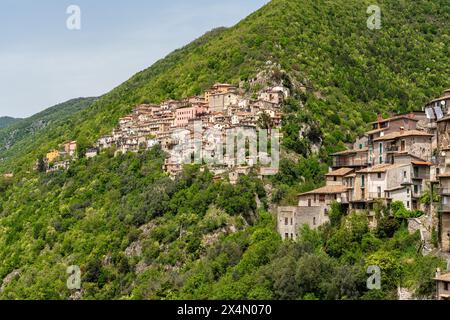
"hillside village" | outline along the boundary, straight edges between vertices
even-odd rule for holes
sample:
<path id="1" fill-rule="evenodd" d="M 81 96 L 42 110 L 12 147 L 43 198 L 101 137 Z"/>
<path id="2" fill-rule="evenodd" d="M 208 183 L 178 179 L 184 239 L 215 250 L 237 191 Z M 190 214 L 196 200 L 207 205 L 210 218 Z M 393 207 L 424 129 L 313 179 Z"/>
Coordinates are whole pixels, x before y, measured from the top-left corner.
<path id="1" fill-rule="evenodd" d="M 370 124 L 372 128 L 346 150 L 332 154 L 330 170 L 325 176 L 326 186 L 298 195 L 298 206 L 277 207 L 277 229 L 283 239 L 297 239 L 300 226 L 306 224 L 315 229 L 330 221 L 329 213 L 334 203 L 338 202 L 344 211 L 367 212 L 370 227 L 375 228 L 377 224 L 376 205 L 380 204 L 389 207 L 391 203 L 401 202 L 406 210 L 412 213 L 408 223 L 411 232 L 420 231 L 425 253 L 432 252 L 432 235 L 437 233 L 442 256 L 450 252 L 450 175 L 450 151 L 450 88 L 440 97 L 431 101 L 420 111 L 397 115 L 384 119 L 380 116 Z M 247 96 L 234 85 L 217 83 L 201 96 L 188 97 L 181 100 L 168 100 L 159 105 L 143 104 L 136 107 L 131 114 L 121 118 L 117 127 L 108 135 L 102 136 L 93 147 L 86 150 L 85 156 L 90 159 L 106 148 L 115 148 L 117 154 L 149 149 L 159 144 L 169 155 L 184 139 L 176 140 L 178 130 L 187 130 L 189 138 L 194 135 L 196 121 L 202 120 L 202 132 L 211 129 L 218 130 L 224 138 L 228 129 L 239 128 L 251 131 L 263 125 L 269 129 L 281 126 L 281 105 L 291 92 L 283 86 L 267 87 L 259 92 L 256 99 Z M 76 158 L 77 141 L 65 143 L 61 150 L 51 150 L 44 159 L 47 172 L 68 169 L 71 159 Z M 227 173 L 231 184 L 235 184 L 239 176 L 247 174 L 258 161 L 247 156 L 245 165 L 239 165 L 234 158 L 225 159 L 225 163 L 209 167 L 219 180 L 223 175 Z M 183 162 L 170 155 L 165 161 L 163 169 L 173 178 L 182 170 Z M 202 135 L 202 150 L 215 150 L 215 142 Z M 276 174 L 277 168 L 260 167 L 260 176 Z M 421 199 L 427 193 L 432 200 L 437 192 L 440 196 L 439 202 L 424 203 Z M 436 280 L 445 283 L 446 275 L 437 274 Z M 438 284 L 442 295 L 450 292 Z M 193 150 L 188 148 L 186 156 L 190 156 Z"/>
<path id="2" fill-rule="evenodd" d="M 207 131 L 212 130 L 219 133 L 219 138 L 225 138 L 228 130 L 238 129 L 244 132 L 255 132 L 256 128 L 263 126 L 267 129 L 278 127 L 281 123 L 281 106 L 283 102 L 290 94 L 288 89 L 282 86 L 267 87 L 261 90 L 255 100 L 233 85 L 217 83 L 201 96 L 193 96 L 178 100 L 171 100 L 165 101 L 159 105 L 143 104 L 136 107 L 132 113 L 119 119 L 118 127 L 114 129 L 111 134 L 100 137 L 94 146 L 86 150 L 85 157 L 90 158 L 95 157 L 101 150 L 114 147 L 117 155 L 151 148 L 159 144 L 163 150 L 169 154 L 184 142 L 179 133 L 193 137 L 195 123 L 201 121 L 202 149 L 204 153 L 208 151 L 213 158 L 217 142 L 208 138 Z M 52 150 L 48 152 L 44 160 L 47 173 L 68 168 L 70 164 L 69 158 L 75 158 L 76 140 L 68 143 L 60 150 Z M 230 180 L 236 181 L 238 175 L 248 172 L 250 166 L 256 164 L 258 160 L 253 158 L 249 154 L 246 158 L 245 165 L 238 163 L 236 158 L 225 158 L 223 163 L 218 163 L 211 168 L 216 175 L 223 174 L 231 169 Z M 165 161 L 164 169 L 172 178 L 182 170 L 183 160 L 178 157 L 171 156 Z M 276 169 L 261 167 L 261 175 L 268 175 L 276 173 Z M 194 150 L 188 149 L 185 153 L 188 157 Z"/>
<path id="3" fill-rule="evenodd" d="M 278 207 L 278 230 L 283 239 L 297 239 L 300 225 L 307 224 L 314 229 L 330 221 L 329 213 L 333 203 L 338 202 L 345 211 L 367 212 L 370 226 L 375 227 L 377 223 L 375 205 L 380 203 L 387 206 L 395 202 L 401 202 L 406 210 L 411 211 L 414 218 L 409 219 L 409 229 L 413 232 L 419 229 L 424 245 L 424 253 L 430 252 L 432 233 L 436 232 L 442 255 L 448 258 L 450 250 L 450 117 L 450 88 L 442 96 L 431 101 L 424 106 L 422 111 L 399 115 L 384 119 L 380 116 L 371 124 L 372 128 L 361 137 L 348 149 L 331 155 L 332 160 L 330 170 L 325 176 L 326 186 L 298 195 L 298 206 Z M 436 279 L 439 283 L 439 299 L 448 296 L 448 275 L 442 275 L 438 273 Z M 428 194 L 432 204 L 421 201 L 421 197 Z M 433 203 L 435 193 L 439 194 L 440 201 Z"/>

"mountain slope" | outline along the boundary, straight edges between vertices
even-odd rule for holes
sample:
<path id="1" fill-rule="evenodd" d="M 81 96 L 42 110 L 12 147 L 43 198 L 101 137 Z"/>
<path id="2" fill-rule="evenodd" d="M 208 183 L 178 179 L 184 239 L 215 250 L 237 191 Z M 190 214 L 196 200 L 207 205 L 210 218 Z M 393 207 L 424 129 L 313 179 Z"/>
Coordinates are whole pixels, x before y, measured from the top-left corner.
<path id="1" fill-rule="evenodd" d="M 198 93 L 216 81 L 237 83 L 242 79 L 252 78 L 270 60 L 280 64 L 289 75 L 288 82 L 307 85 L 307 92 L 298 91 L 285 107 L 288 114 L 284 128 L 287 146 L 298 153 L 311 146 L 298 138 L 299 126 L 309 124 L 315 127 L 308 139 L 324 141 L 318 156 L 300 157 L 294 166 L 281 164 L 281 172 L 271 198 L 265 188 L 272 181 L 260 181 L 254 173 L 240 178 L 235 187 L 224 181 L 214 181 L 211 173 L 189 166 L 175 181 L 168 179 L 161 170 L 164 156 L 159 149 L 114 157 L 110 151 L 93 158 L 74 161 L 69 170 L 48 174 L 33 173 L 0 179 L 0 299 L 64 299 L 71 298 L 100 299 L 395 299 L 398 285 L 402 285 L 422 296 L 429 297 L 435 292 L 432 279 L 436 267 L 444 267 L 439 258 L 420 255 L 421 242 L 419 233 L 410 236 L 403 221 L 383 216 L 377 230 L 369 231 L 366 215 L 344 215 L 337 206 L 331 211 L 332 223 L 317 231 L 303 229 L 297 242 L 282 242 L 275 229 L 276 221 L 267 211 L 271 202 L 291 186 L 309 187 L 321 179 L 327 152 L 340 147 L 366 128 L 367 122 L 379 112 L 397 112 L 416 108 L 448 86 L 448 1 L 379 1 L 383 15 L 383 29 L 371 31 L 366 27 L 368 1 L 275 0 L 232 28 L 215 30 L 156 63 L 65 121 L 45 128 L 35 141 L 27 140 L 26 149 L 15 149 L 0 167 L 17 170 L 29 168 L 38 155 L 66 140 L 85 139 L 93 140 L 116 125 L 117 119 L 137 104 Z M 368 265 L 382 265 L 382 289 L 369 291 L 366 286 Z M 82 290 L 76 292 L 67 288 L 67 266 L 78 265 L 82 273 Z"/>
<path id="2" fill-rule="evenodd" d="M 0 117 L 0 129 L 4 128 L 16 122 L 22 120 L 18 118 L 7 117 L 7 116 L 5 117 Z"/>
<path id="3" fill-rule="evenodd" d="M 158 102 L 167 98 L 175 98 L 198 93 L 217 81 L 238 83 L 240 79 L 252 78 L 268 60 L 278 63 L 297 81 L 305 84 L 318 96 L 324 96 L 326 100 L 318 99 L 313 96 L 306 104 L 307 109 L 325 130 L 324 137 L 325 145 L 333 148 L 343 141 L 351 141 L 357 133 L 362 133 L 367 122 L 377 112 L 399 112 L 418 108 L 430 98 L 439 95 L 449 82 L 448 75 L 448 31 L 449 5 L 447 0 L 413 2 L 405 1 L 378 1 L 382 14 L 382 30 L 369 30 L 366 25 L 368 1 L 325 0 L 313 1 L 274 0 L 230 29 L 214 30 L 183 48 L 174 52 L 147 69 L 139 73 L 103 97 L 76 117 L 72 117 L 73 128 L 58 131 L 58 137 L 69 139 L 83 136 L 92 141 L 115 126 L 119 117 L 130 111 L 133 106 L 142 102 Z M 34 150 L 29 156 L 19 155 L 16 164 L 29 165 L 32 157 L 46 150 L 36 144 Z M 335 123 L 329 120 L 337 117 L 341 119 Z"/>
<path id="4" fill-rule="evenodd" d="M 57 143 L 54 138 L 58 138 L 58 132 L 70 130 L 70 120 L 74 115 L 90 106 L 97 98 L 77 98 L 51 107 L 28 118 L 19 120 L 5 128 L 0 129 L 0 159 L 4 159 L 0 163 L 0 168 L 3 162 L 10 163 L 14 163 L 16 158 L 33 152 L 37 146 L 45 146 L 52 147 L 51 143 Z M 62 140 L 56 140 L 61 144 Z"/>

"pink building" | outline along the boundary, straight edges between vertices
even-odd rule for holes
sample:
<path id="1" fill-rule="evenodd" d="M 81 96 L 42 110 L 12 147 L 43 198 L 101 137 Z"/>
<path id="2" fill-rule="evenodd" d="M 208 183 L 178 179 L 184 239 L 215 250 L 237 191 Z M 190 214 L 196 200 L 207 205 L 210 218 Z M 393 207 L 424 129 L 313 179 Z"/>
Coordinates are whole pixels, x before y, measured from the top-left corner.
<path id="1" fill-rule="evenodd" d="M 207 112 L 207 107 L 203 104 L 196 104 L 185 107 L 179 108 L 176 111 L 175 119 L 174 124 L 175 127 L 184 127 L 188 125 L 189 121 L 189 120 L 197 118 L 199 115 L 204 114 Z"/>

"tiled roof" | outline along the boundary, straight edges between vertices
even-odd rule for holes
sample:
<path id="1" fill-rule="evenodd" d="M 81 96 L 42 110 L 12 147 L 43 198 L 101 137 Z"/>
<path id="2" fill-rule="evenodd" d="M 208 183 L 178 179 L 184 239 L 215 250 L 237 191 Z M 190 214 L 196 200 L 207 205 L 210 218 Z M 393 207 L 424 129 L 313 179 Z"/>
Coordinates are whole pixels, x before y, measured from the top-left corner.
<path id="1" fill-rule="evenodd" d="M 412 161 L 411 163 L 415 165 L 424 165 L 429 166 L 433 164 L 431 162 L 423 161 Z"/>
<path id="2" fill-rule="evenodd" d="M 432 100 L 427 103 L 428 106 L 429 104 L 443 100 L 447 100 L 450 99 L 450 96 L 446 95 L 448 96 L 443 95 L 445 96 L 442 96 L 438 98 Z M 446 90 L 445 92 L 447 92 Z"/>
<path id="3" fill-rule="evenodd" d="M 326 176 L 344 176 L 348 174 L 354 170 L 350 168 L 341 168 L 336 170 L 335 170 L 325 175 Z"/>
<path id="4" fill-rule="evenodd" d="M 338 185 L 328 185 L 330 186 L 325 186 L 321 188 L 316 189 L 308 192 L 299 194 L 301 197 L 301 195 L 316 194 L 335 194 L 342 193 L 347 191 L 347 187 L 346 186 Z"/>
<path id="5" fill-rule="evenodd" d="M 450 273 L 446 273 L 434 278 L 434 280 L 449 282 L 450 282 Z"/>
<path id="6" fill-rule="evenodd" d="M 445 173 L 439 175 L 438 178 L 450 178 L 450 170 L 449 172 L 445 172 Z"/>
<path id="7" fill-rule="evenodd" d="M 387 130 L 389 128 L 380 128 L 382 129 L 377 129 L 371 130 L 366 132 L 367 135 L 368 133 L 368 135 L 380 132 Z"/>
<path id="8" fill-rule="evenodd" d="M 450 120 L 450 116 L 446 116 L 442 118 L 437 120 L 436 122 L 439 122 L 446 121 Z"/>
<path id="9" fill-rule="evenodd" d="M 400 131 L 391 133 L 380 137 L 373 140 L 376 141 L 391 140 L 396 139 L 401 137 L 416 136 L 424 136 L 431 137 L 434 135 L 424 132 L 425 131 L 413 130 L 406 130 L 404 131 Z"/>
<path id="10" fill-rule="evenodd" d="M 407 113 L 409 114 L 404 114 L 395 116 L 388 118 L 379 120 L 372 122 L 371 123 L 371 124 L 375 124 L 381 122 L 385 122 L 400 119 L 407 119 L 415 121 L 419 121 L 413 117 L 415 117 L 416 116 L 412 113 Z"/>

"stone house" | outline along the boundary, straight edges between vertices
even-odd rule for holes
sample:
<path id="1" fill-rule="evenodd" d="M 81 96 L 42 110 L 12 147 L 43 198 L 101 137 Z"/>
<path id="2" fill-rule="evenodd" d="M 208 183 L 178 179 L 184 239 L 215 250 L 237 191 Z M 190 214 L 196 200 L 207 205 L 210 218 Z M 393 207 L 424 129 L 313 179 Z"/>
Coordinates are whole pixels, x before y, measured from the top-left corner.
<path id="1" fill-rule="evenodd" d="M 112 135 L 104 135 L 106 136 L 102 136 L 97 142 L 97 147 L 101 149 L 101 150 L 107 148 L 111 147 L 114 143 L 114 140 Z"/>
<path id="2" fill-rule="evenodd" d="M 94 148 L 91 148 L 87 150 L 85 155 L 87 159 L 92 158 L 98 155 L 98 150 Z"/>
<path id="3" fill-rule="evenodd" d="M 228 92 L 226 93 L 215 93 L 210 95 L 209 98 L 209 110 L 212 112 L 223 112 L 229 107 L 233 105 L 237 105 L 238 103 L 238 95 L 232 92 Z"/>
<path id="4" fill-rule="evenodd" d="M 298 238 L 298 233 L 300 229 L 303 225 L 307 225 L 312 228 L 316 228 L 325 223 L 329 221 L 328 217 L 323 214 L 322 208 L 318 206 L 314 207 L 302 208 L 295 206 L 288 207 L 278 207 L 277 216 L 277 229 L 279 233 L 284 240 L 290 239 L 295 240 Z"/>
<path id="5" fill-rule="evenodd" d="M 386 205 L 394 201 L 402 201 L 408 210 L 414 210 L 423 209 L 419 201 L 421 196 L 427 187 L 427 182 L 430 176 L 430 163 L 422 161 L 417 161 L 413 160 L 408 162 L 400 162 L 393 164 L 385 164 L 377 165 L 357 171 L 352 188 L 351 205 L 351 209 L 372 209 L 372 203 L 376 200 L 382 200 Z"/>
<path id="6" fill-rule="evenodd" d="M 77 146 L 77 142 L 75 141 L 71 141 L 65 144 L 64 145 L 64 151 L 71 157 L 73 157 L 75 155 Z"/>
<path id="7" fill-rule="evenodd" d="M 369 151 L 369 159 L 372 159 L 372 164 L 394 163 L 394 159 L 395 155 L 404 153 L 413 155 L 422 159 L 430 159 L 432 154 L 431 142 L 433 135 L 424 131 L 414 130 L 405 130 L 401 128 L 399 131 L 380 136 L 380 137 L 373 139 L 373 149 Z"/>
<path id="8" fill-rule="evenodd" d="M 436 296 L 437 300 L 450 300 L 450 273 L 442 274 L 441 273 L 440 269 L 438 268 L 434 279 L 436 282 Z"/>
<path id="9" fill-rule="evenodd" d="M 282 88 L 281 87 L 277 87 L 275 88 L 269 88 L 264 90 L 259 93 L 258 98 L 260 100 L 276 104 L 280 104 L 284 101 L 285 97 L 285 95 Z"/>
<path id="10" fill-rule="evenodd" d="M 355 149 L 347 150 L 331 154 L 332 160 L 332 165 L 331 165 L 333 169 L 337 169 L 343 167 L 347 167 L 357 169 L 365 168 L 369 165 L 368 154 L 368 147 L 363 147 L 359 149 Z"/>
<path id="11" fill-rule="evenodd" d="M 442 96 L 438 98 L 434 99 L 429 102 L 424 106 L 424 110 L 431 108 L 433 109 L 437 107 L 440 107 L 442 112 L 444 116 L 450 114 L 449 112 L 450 104 L 450 88 L 446 90 L 445 90 Z"/>
<path id="12" fill-rule="evenodd" d="M 344 177 L 348 175 L 353 172 L 354 172 L 354 169 L 350 168 L 346 168 L 344 167 L 339 169 L 332 171 L 325 175 L 327 185 L 345 185 L 344 182 Z"/>

